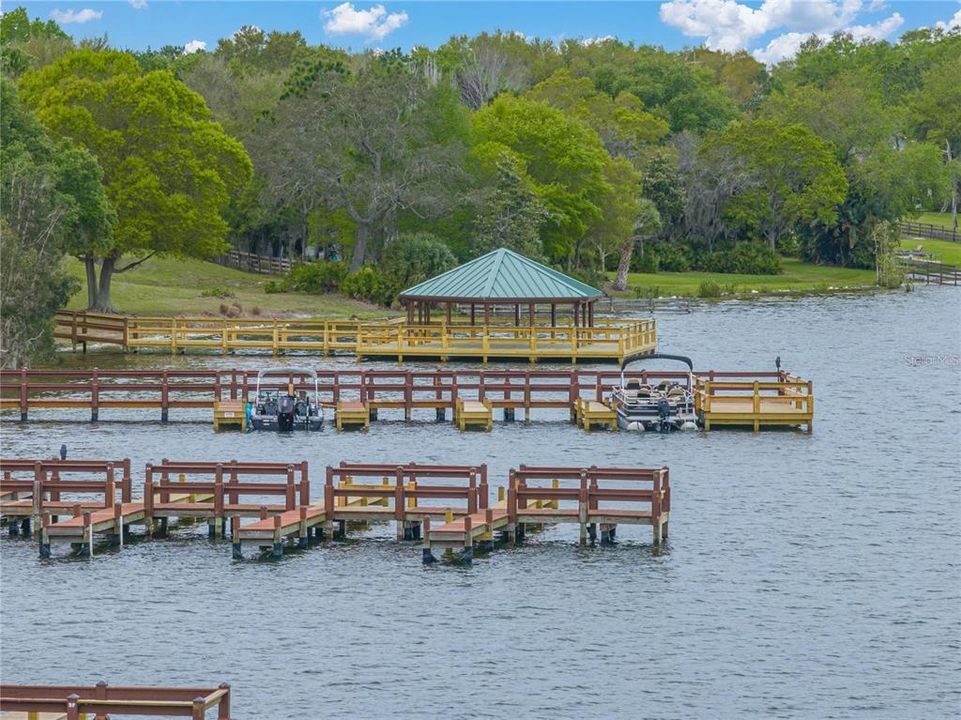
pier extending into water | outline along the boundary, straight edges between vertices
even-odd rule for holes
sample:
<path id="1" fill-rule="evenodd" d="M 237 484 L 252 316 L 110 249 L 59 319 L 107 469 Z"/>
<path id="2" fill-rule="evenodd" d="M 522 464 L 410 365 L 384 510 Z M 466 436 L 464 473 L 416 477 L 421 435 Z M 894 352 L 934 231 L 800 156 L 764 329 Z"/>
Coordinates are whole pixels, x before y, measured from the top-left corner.
<path id="1" fill-rule="evenodd" d="M 432 412 L 435 420 L 453 419 L 461 427 L 478 426 L 489 430 L 498 411 L 506 422 L 514 421 L 520 411 L 527 422 L 536 410 L 565 410 L 584 427 L 612 425 L 611 391 L 620 381 L 621 373 L 615 370 L 562 369 L 486 370 L 317 370 L 321 403 L 335 413 L 334 427 L 367 426 L 383 412 L 402 411 L 405 421 L 411 421 L 415 412 Z M 217 427 L 245 427 L 243 403 L 251 398 L 256 386 L 257 371 L 242 369 L 135 370 L 0 370 L 0 409 L 17 412 L 24 422 L 33 410 L 84 410 L 94 422 L 107 410 L 148 410 L 159 412 L 160 421 L 171 421 L 171 411 L 208 409 Z M 694 371 L 696 409 L 704 430 L 721 425 L 739 425 L 759 430 L 776 426 L 803 426 L 810 432 L 813 426 L 814 406 L 813 383 L 784 371 L 728 372 Z M 663 381 L 687 382 L 688 373 L 663 370 L 628 370 L 622 375 L 646 385 Z M 263 378 L 261 388 L 313 392 L 313 382 L 293 374 Z"/>
<path id="2" fill-rule="evenodd" d="M 514 325 L 472 321 L 460 322 L 412 323 L 403 318 L 379 321 L 240 319 L 197 317 L 133 317 L 64 310 L 56 314 L 55 337 L 85 351 L 88 344 L 115 346 L 126 352 L 159 351 L 174 354 L 196 351 L 223 354 L 255 352 L 277 355 L 292 353 L 345 354 L 373 358 L 452 360 L 456 359 L 499 360 L 593 362 L 604 361 L 619 362 L 656 351 L 656 322 L 652 319 L 624 320 L 595 319 L 591 325 L 556 324 L 556 318 L 549 324 Z"/>
<path id="3" fill-rule="evenodd" d="M 145 717 L 186 717 L 195 720 L 206 720 L 209 710 L 216 709 L 218 720 L 230 720 L 230 686 L 224 683 L 215 688 L 199 687 L 182 688 L 135 686 L 112 686 L 102 681 L 93 686 L 81 685 L 50 686 L 39 685 L 0 684 L 0 716 L 14 720 L 85 720 L 89 718 L 102 719 L 115 715 Z"/>
<path id="4" fill-rule="evenodd" d="M 666 538 L 670 509 L 670 487 L 667 468 L 534 467 L 523 465 L 511 470 L 492 503 L 486 464 L 462 465 L 345 463 L 327 467 L 322 497 L 312 499 L 306 461 L 283 463 L 164 461 L 145 465 L 143 493 L 137 500 L 131 496 L 130 461 L 0 459 L 0 514 L 12 537 L 30 537 L 37 528 L 41 558 L 50 558 L 52 544 L 70 544 L 73 556 L 92 557 L 99 541 L 119 549 L 131 541 L 130 525 L 143 525 L 145 539 L 167 537 L 169 522 L 193 524 L 196 520 L 207 521 L 209 539 L 230 538 L 234 560 L 243 559 L 245 548 L 280 559 L 287 547 L 308 548 L 312 542 L 342 538 L 357 524 L 394 522 L 397 540 L 421 543 L 425 563 L 447 556 L 470 562 L 476 549 L 492 550 L 496 539 L 513 542 L 523 539 L 528 528 L 567 523 L 579 525 L 581 543 L 600 541 L 614 543 L 618 524 L 640 524 L 652 526 L 654 545 Z"/>

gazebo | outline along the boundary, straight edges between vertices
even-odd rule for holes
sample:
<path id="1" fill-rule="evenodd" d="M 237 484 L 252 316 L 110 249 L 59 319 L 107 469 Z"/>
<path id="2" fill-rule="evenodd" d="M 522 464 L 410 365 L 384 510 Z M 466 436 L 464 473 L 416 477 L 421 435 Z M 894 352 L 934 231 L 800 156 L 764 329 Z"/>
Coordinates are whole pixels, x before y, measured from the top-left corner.
<path id="1" fill-rule="evenodd" d="M 405 290 L 398 297 L 406 308 L 408 325 L 430 325 L 433 307 L 442 306 L 447 325 L 451 323 L 452 310 L 455 305 L 469 307 L 470 326 L 476 325 L 479 308 L 486 326 L 490 325 L 492 308 L 499 306 L 513 308 L 514 326 L 520 326 L 523 312 L 527 314 L 530 327 L 536 326 L 537 307 L 549 306 L 551 327 L 557 325 L 558 309 L 569 311 L 574 327 L 594 327 L 594 303 L 604 295 L 601 291 L 553 269 L 505 248 L 501 248 Z"/>

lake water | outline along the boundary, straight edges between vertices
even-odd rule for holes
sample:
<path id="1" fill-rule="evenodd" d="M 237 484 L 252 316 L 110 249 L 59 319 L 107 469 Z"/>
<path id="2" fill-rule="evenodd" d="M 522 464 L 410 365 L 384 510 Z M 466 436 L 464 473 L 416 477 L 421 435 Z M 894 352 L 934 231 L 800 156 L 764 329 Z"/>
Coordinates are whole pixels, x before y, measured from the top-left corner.
<path id="1" fill-rule="evenodd" d="M 377 422 L 368 434 L 330 432 L 312 436 L 214 434 L 208 420 L 202 423 L 39 421 L 2 423 L 3 456 L 51 456 L 66 442 L 72 457 L 131 456 L 138 486 L 144 463 L 161 459 L 309 460 L 316 494 L 324 466 L 340 461 L 489 463 L 492 485 L 503 484 L 508 469 L 520 463 L 670 466 L 673 498 L 670 541 L 653 550 L 648 527 L 619 529 L 617 547 L 579 548 L 576 525 L 558 527 L 463 566 L 423 566 L 415 545 L 394 543 L 389 526 L 273 562 L 231 562 L 229 542 L 207 541 L 204 527 L 81 560 L 62 557 L 40 561 L 34 541 L 0 540 L 2 673 L 4 682 L 216 685 L 232 683 L 235 718 L 373 717 L 714 718 L 957 718 L 961 703 L 961 294 L 955 288 L 921 288 L 914 292 L 701 306 L 693 314 L 659 316 L 660 350 L 690 354 L 699 369 L 773 369 L 773 359 L 816 384 L 815 433 L 720 431 L 667 436 L 599 432 L 586 434 L 561 420 L 496 424 L 492 433 L 459 433 L 452 424 Z M 142 366 L 257 364 L 255 358 L 131 357 Z M 327 362 L 354 367 L 353 359 Z"/>

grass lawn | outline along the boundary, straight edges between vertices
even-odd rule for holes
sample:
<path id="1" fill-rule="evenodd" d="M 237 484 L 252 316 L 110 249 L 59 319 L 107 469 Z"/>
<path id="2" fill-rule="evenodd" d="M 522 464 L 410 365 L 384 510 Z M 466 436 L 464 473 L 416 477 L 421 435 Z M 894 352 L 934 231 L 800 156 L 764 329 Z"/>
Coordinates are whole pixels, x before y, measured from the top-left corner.
<path id="1" fill-rule="evenodd" d="M 697 296 L 701 282 L 712 281 L 721 286 L 724 294 L 758 293 L 774 293 L 786 291 L 801 292 L 822 292 L 829 289 L 874 287 L 875 283 L 875 271 L 808 264 L 792 258 L 782 258 L 784 272 L 780 275 L 753 275 L 698 272 L 674 273 L 630 273 L 628 282 L 630 290 L 620 295 L 633 296 L 635 288 L 640 287 L 645 297 L 653 290 L 659 297 L 682 296 Z"/>
<path id="2" fill-rule="evenodd" d="M 938 225 L 948 229 L 952 229 L 951 213 L 947 212 L 943 213 L 930 212 L 926 212 L 921 214 L 918 218 L 907 220 L 910 222 Z M 958 223 L 961 224 L 961 218 Z"/>
<path id="3" fill-rule="evenodd" d="M 296 316 L 341 319 L 374 319 L 396 314 L 386 309 L 333 294 L 315 295 L 300 293 L 266 294 L 263 287 L 273 276 L 248 273 L 202 261 L 151 258 L 141 266 L 113 277 L 111 294 L 115 312 L 130 314 L 171 316 L 221 315 L 221 305 L 240 305 L 243 316 L 261 315 L 266 316 Z M 86 307 L 86 286 L 84 268 L 78 260 L 69 257 L 65 262 L 69 272 L 80 280 L 82 286 L 66 306 L 72 310 Z M 202 291 L 211 289 L 221 289 L 230 293 L 230 297 L 201 297 Z"/>
<path id="4" fill-rule="evenodd" d="M 915 250 L 920 245 L 925 252 L 939 257 L 934 258 L 944 263 L 957 266 L 961 264 L 961 243 L 949 241 L 918 239 L 907 239 L 900 242 L 903 249 Z"/>

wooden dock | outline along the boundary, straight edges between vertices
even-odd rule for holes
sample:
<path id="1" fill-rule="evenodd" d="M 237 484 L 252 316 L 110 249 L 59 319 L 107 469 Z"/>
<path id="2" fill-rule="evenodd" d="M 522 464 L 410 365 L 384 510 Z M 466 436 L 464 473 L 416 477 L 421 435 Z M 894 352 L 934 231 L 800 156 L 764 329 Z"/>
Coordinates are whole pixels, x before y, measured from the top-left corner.
<path id="1" fill-rule="evenodd" d="M 206 720 L 209 710 L 216 709 L 217 720 L 230 720 L 230 686 L 224 683 L 215 688 L 196 687 L 180 688 L 132 686 L 111 686 L 102 681 L 93 686 L 75 685 L 59 686 L 0 684 L 0 717 L 12 720 L 19 718 L 23 720 L 85 720 L 89 718 L 107 718 L 111 715 L 129 717 L 185 717 L 194 720 Z"/>
<path id="2" fill-rule="evenodd" d="M 528 525 L 575 523 L 580 526 L 580 543 L 595 542 L 599 526 L 602 543 L 614 543 L 618 524 L 649 524 L 653 530 L 653 542 L 656 546 L 667 536 L 670 511 L 670 486 L 668 469 L 612 468 L 536 467 L 522 465 L 510 473 L 506 504 L 486 509 L 435 527 L 427 526 L 424 532 L 423 559 L 425 563 L 436 562 L 437 552 L 469 562 L 479 541 L 485 549 L 492 549 L 494 533 L 503 532 L 511 543 L 523 538 Z"/>
<path id="3" fill-rule="evenodd" d="M 50 557 L 51 543 L 70 542 L 76 555 L 92 558 L 97 538 L 105 535 L 119 549 L 129 541 L 130 525 L 143 525 L 145 539 L 167 536 L 168 520 L 207 520 L 209 537 L 216 540 L 230 535 L 233 559 L 243 559 L 245 550 L 255 546 L 259 554 L 281 559 L 288 544 L 307 549 L 312 541 L 341 539 L 357 524 L 394 522 L 398 541 L 421 542 L 424 562 L 436 560 L 435 552 L 470 561 L 476 548 L 492 550 L 498 533 L 511 542 L 522 539 L 528 531 L 554 524 L 578 523 L 581 543 L 596 541 L 599 526 L 601 542 L 613 542 L 618 524 L 647 524 L 653 527 L 655 545 L 666 535 L 670 508 L 670 488 L 667 468 L 653 469 L 626 468 L 520 467 L 511 471 L 492 506 L 487 465 L 450 465 L 345 463 L 327 467 L 322 499 L 311 499 L 307 463 L 274 463 L 166 461 L 146 465 L 142 500 L 131 499 L 129 473 L 119 480 L 112 475 L 116 467 L 129 467 L 129 461 L 46 461 L 0 459 L 0 493 L 15 496 L 0 505 L 0 512 L 15 536 L 32 534 L 23 512 L 42 513 L 39 537 L 40 557 Z M 61 496 L 72 493 L 99 496 L 84 506 L 79 500 L 64 501 Z M 69 477 L 72 473 L 83 473 L 86 479 Z"/>
<path id="4" fill-rule="evenodd" d="M 519 409 L 528 422 L 533 411 L 565 409 L 572 420 L 591 427 L 611 422 L 610 391 L 620 380 L 620 372 L 609 370 L 566 369 L 484 370 L 328 370 L 318 370 L 319 392 L 322 405 L 340 410 L 338 428 L 351 424 L 366 427 L 384 411 L 402 411 L 404 420 L 411 421 L 415 412 L 432 411 L 436 420 L 457 419 L 458 401 L 489 405 L 491 423 L 499 410 L 507 423 L 514 420 Z M 0 410 L 17 411 L 24 422 L 33 410 L 85 410 L 95 422 L 105 410 L 151 410 L 159 413 L 162 422 L 170 421 L 170 411 L 201 409 L 221 412 L 215 427 L 241 419 L 243 404 L 255 389 L 256 372 L 248 370 L 37 370 L 0 370 Z M 814 399 L 812 383 L 785 372 L 739 372 L 695 371 L 696 405 L 700 424 L 707 430 L 723 425 L 740 425 L 759 430 L 780 426 L 813 427 Z M 688 375 L 674 371 L 636 370 L 623 374 L 646 385 L 666 380 L 685 383 Z M 313 385 L 295 377 L 270 377 L 261 387 L 284 391 L 290 383 L 298 390 L 313 392 Z"/>
<path id="5" fill-rule="evenodd" d="M 359 357 L 409 359 L 455 359 L 543 361 L 606 361 L 619 362 L 656 351 L 656 324 L 654 320 L 597 320 L 589 327 L 570 324 L 522 326 L 503 324 L 476 324 L 456 322 L 412 323 L 403 318 L 378 321 L 301 320 L 115 316 L 78 311 L 59 311 L 56 316 L 55 337 L 85 350 L 88 343 L 118 347 L 125 352 L 160 351 L 175 353 L 202 351 L 224 354 L 242 352 L 349 354 Z"/>
<path id="6" fill-rule="evenodd" d="M 808 433 L 813 432 L 814 400 L 812 383 L 782 372 L 774 381 L 700 378 L 695 395 L 695 409 L 704 430 L 711 430 L 713 426 L 726 425 L 751 427 L 756 433 L 765 427 L 780 426 L 798 427 L 805 426 Z"/>

